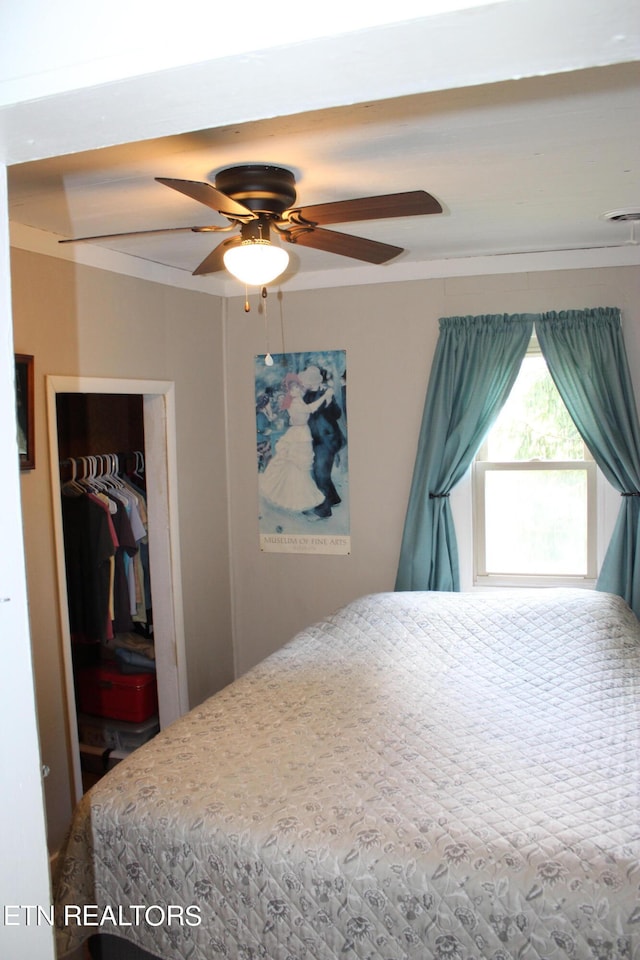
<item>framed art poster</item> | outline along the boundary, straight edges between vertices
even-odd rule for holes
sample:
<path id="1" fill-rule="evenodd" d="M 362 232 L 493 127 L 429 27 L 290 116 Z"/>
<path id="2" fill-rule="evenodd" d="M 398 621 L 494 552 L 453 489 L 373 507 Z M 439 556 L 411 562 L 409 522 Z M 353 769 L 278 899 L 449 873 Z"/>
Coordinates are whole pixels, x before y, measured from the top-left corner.
<path id="1" fill-rule="evenodd" d="M 345 350 L 273 354 L 273 364 L 266 364 L 264 354 L 255 358 L 256 457 L 258 478 L 260 547 L 263 552 L 337 554 L 350 554 L 350 528 L 347 425 L 346 360 Z"/>
<path id="2" fill-rule="evenodd" d="M 17 431 L 20 466 L 20 470 L 31 470 L 35 468 L 34 419 L 34 359 L 32 355 L 15 354 L 15 376 Z"/>

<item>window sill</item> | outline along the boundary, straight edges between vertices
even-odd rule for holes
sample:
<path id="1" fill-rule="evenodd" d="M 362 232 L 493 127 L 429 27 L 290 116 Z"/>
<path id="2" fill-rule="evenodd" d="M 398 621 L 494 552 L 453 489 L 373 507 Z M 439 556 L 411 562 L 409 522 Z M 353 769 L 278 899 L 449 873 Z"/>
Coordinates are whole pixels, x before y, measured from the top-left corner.
<path id="1" fill-rule="evenodd" d="M 585 577 L 539 576 L 508 576 L 488 575 L 486 576 L 475 576 L 473 584 L 474 588 L 480 589 L 498 587 L 502 588 L 535 587 L 541 588 L 550 587 L 568 587 L 588 589 L 595 589 L 596 579 Z"/>

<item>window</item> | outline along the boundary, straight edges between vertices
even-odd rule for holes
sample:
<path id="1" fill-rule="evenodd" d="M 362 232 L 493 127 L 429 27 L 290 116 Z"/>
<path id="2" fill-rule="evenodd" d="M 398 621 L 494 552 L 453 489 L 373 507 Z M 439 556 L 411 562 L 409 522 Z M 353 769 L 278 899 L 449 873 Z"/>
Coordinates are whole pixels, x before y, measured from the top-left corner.
<path id="1" fill-rule="evenodd" d="M 550 376 L 546 363 L 534 337 L 509 398 L 476 458 L 473 470 L 475 583 L 538 584 L 582 582 L 596 578 L 596 468 Z"/>

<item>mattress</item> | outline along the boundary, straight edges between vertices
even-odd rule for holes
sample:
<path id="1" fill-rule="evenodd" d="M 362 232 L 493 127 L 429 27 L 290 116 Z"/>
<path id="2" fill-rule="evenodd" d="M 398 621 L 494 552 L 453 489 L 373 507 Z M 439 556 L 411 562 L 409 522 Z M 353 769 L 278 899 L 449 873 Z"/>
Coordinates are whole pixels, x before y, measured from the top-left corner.
<path id="1" fill-rule="evenodd" d="M 111 771 L 79 804 L 59 866 L 55 889 L 60 957 L 92 933 L 116 935 L 164 960 L 426 960 L 638 960 L 640 951 L 640 623 L 619 597 L 583 590 L 540 590 L 502 594 L 386 593 L 361 598 L 304 631 L 268 659 L 158 735 Z"/>

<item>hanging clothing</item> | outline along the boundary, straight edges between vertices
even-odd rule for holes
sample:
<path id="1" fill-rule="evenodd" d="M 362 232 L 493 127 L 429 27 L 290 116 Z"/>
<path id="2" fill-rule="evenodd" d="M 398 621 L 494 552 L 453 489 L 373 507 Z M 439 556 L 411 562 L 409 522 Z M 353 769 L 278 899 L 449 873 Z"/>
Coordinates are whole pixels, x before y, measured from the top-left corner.
<path id="1" fill-rule="evenodd" d="M 75 481 L 75 461 L 71 461 L 74 466 L 74 479 L 62 486 L 62 510 L 68 597 L 72 639 L 76 641 L 110 644 L 117 633 L 124 633 L 139 627 L 150 637 L 151 598 L 148 556 L 148 534 L 146 505 L 143 495 L 111 472 Z"/>
<path id="2" fill-rule="evenodd" d="M 114 632 L 124 632 L 132 629 L 132 622 L 130 608 L 129 575 L 128 571 L 130 560 L 135 554 L 138 549 L 127 511 L 123 503 L 118 500 L 116 512 L 113 519 L 120 546 L 116 552 L 115 563 L 114 622 Z"/>
<path id="3" fill-rule="evenodd" d="M 109 639 L 111 572 L 111 561 L 115 556 L 117 547 L 112 534 L 104 507 L 85 494 L 73 496 L 67 495 L 62 497 L 62 512 L 65 547 L 65 562 L 69 603 L 70 632 L 73 640 L 86 642 L 104 642 Z"/>

